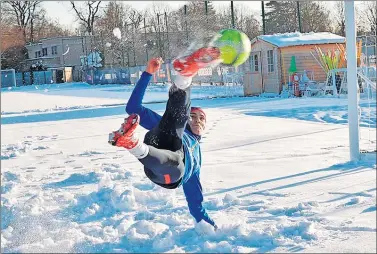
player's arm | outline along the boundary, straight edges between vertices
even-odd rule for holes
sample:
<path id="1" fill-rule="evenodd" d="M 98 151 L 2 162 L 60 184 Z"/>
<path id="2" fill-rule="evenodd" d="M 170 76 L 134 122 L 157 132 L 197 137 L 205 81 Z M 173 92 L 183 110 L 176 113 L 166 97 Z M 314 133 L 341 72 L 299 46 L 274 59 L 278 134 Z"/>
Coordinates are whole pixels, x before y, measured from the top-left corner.
<path id="1" fill-rule="evenodd" d="M 129 99 L 126 107 L 126 111 L 129 115 L 135 113 L 140 116 L 140 125 L 149 130 L 156 126 L 160 120 L 161 116 L 152 110 L 143 106 L 142 103 L 146 88 L 150 81 L 152 76 L 160 67 L 162 63 L 162 58 L 152 58 L 148 63 L 146 70 L 142 74 L 133 91 Z"/>
<path id="2" fill-rule="evenodd" d="M 199 177 L 199 173 L 194 173 L 190 178 L 184 185 L 183 183 L 183 188 L 186 198 L 191 215 L 195 218 L 196 222 L 201 222 L 199 221 L 203 220 L 215 227 L 215 222 L 211 219 L 202 205 L 203 199 L 202 188 Z"/>

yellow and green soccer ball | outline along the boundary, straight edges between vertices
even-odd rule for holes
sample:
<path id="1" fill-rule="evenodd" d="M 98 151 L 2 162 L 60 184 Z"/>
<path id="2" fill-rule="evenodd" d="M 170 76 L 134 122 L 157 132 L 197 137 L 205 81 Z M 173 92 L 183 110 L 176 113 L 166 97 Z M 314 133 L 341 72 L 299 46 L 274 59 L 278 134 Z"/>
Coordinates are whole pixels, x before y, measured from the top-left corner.
<path id="1" fill-rule="evenodd" d="M 225 29 L 220 31 L 213 45 L 220 49 L 220 58 L 223 65 L 232 66 L 236 67 L 244 63 L 249 57 L 251 49 L 251 44 L 250 40 L 246 34 L 236 29 Z"/>

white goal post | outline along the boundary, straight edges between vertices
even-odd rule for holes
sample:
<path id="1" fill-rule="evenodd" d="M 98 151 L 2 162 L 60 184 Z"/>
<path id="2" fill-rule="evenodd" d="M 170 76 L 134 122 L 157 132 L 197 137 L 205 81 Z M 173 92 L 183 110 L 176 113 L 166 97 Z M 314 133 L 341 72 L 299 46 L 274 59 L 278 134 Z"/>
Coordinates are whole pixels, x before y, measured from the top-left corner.
<path id="1" fill-rule="evenodd" d="M 347 73 L 348 107 L 348 116 L 349 134 L 350 156 L 350 161 L 356 161 L 360 160 L 360 149 L 359 144 L 360 140 L 358 112 L 358 93 L 357 70 L 356 38 L 355 17 L 355 11 L 354 0 L 350 1 L 344 1 L 345 7 L 346 48 L 347 60 Z"/>

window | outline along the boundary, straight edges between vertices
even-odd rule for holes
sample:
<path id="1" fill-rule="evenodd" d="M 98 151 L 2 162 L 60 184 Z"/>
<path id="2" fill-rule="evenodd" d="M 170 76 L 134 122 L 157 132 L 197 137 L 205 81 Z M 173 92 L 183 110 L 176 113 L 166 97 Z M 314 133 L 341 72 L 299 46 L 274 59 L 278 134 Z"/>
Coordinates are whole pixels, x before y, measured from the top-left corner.
<path id="1" fill-rule="evenodd" d="M 274 67 L 273 54 L 273 50 L 268 50 L 267 53 L 268 70 L 268 72 L 274 72 Z"/>
<path id="2" fill-rule="evenodd" d="M 35 54 L 35 58 L 38 58 L 38 51 L 36 51 Z"/>
<path id="3" fill-rule="evenodd" d="M 42 54 L 43 56 L 47 56 L 47 48 L 42 48 Z"/>
<path id="4" fill-rule="evenodd" d="M 252 71 L 257 72 L 259 71 L 259 65 L 258 58 L 258 54 L 254 54 L 256 55 L 252 55 L 251 62 L 252 67 Z"/>
<path id="5" fill-rule="evenodd" d="M 56 55 L 57 53 L 57 46 L 52 46 L 51 49 L 52 55 Z"/>

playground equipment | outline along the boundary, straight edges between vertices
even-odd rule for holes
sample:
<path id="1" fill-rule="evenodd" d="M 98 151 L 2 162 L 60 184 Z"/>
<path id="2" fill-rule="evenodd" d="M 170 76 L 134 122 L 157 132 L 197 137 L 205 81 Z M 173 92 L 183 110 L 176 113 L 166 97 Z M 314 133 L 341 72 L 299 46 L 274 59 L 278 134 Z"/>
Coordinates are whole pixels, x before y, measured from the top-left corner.
<path id="1" fill-rule="evenodd" d="M 312 55 L 323 69 L 326 71 L 327 75 L 323 91 L 324 96 L 330 94 L 336 96 L 347 93 L 347 56 L 343 45 L 337 45 L 337 50 L 328 51 L 327 53 L 322 52 L 320 48 L 315 47 L 317 55 L 316 57 L 312 52 Z M 359 92 L 363 93 L 363 90 L 367 88 L 375 89 L 376 77 L 376 36 L 361 36 L 356 38 L 356 49 L 357 57 L 356 61 L 357 65 L 357 74 L 359 86 Z"/>
<path id="2" fill-rule="evenodd" d="M 328 72 L 327 78 L 323 92 L 323 95 L 327 95 L 330 94 L 335 96 L 339 96 L 342 94 L 348 94 L 347 81 L 347 68 L 341 68 L 339 69 L 333 69 Z M 365 89 L 370 89 L 376 91 L 376 82 L 371 81 L 376 78 L 371 75 L 374 72 L 369 69 L 373 69 L 373 67 L 357 67 L 357 73 L 359 88 L 359 93 L 364 93 Z"/>

